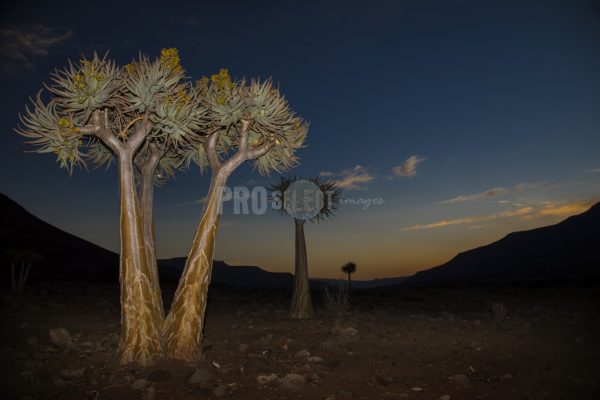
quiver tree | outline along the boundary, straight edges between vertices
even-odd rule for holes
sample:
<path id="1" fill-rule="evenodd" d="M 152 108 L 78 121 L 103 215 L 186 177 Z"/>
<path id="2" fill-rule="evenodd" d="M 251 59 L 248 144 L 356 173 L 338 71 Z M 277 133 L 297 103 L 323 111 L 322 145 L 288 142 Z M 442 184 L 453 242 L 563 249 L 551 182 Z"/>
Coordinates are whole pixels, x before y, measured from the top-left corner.
<path id="1" fill-rule="evenodd" d="M 33 251 L 27 250 L 17 250 L 13 249 L 6 252 L 5 256 L 11 264 L 11 289 L 13 294 L 22 294 L 25 288 L 26 284 L 31 268 L 34 263 L 39 263 L 43 258 L 41 255 Z"/>
<path id="2" fill-rule="evenodd" d="M 26 137 L 37 153 L 54 153 L 60 165 L 71 173 L 75 166 L 85 167 L 88 162 L 98 165 L 109 164 L 114 158 L 118 168 L 120 197 L 120 236 L 121 338 L 119 348 L 120 363 L 136 362 L 141 365 L 149 365 L 162 354 L 160 331 L 164 316 L 155 261 L 152 227 L 152 185 L 161 169 L 169 173 L 178 161 L 177 154 L 190 145 L 186 137 L 202 129 L 202 119 L 205 109 L 194 87 L 183 81 L 184 75 L 176 49 L 163 49 L 160 58 L 152 61 L 143 55 L 123 67 L 118 67 L 114 61 L 94 55 L 92 59 L 83 59 L 77 64 L 71 64 L 51 75 L 52 85 L 46 85 L 49 95 L 46 100 L 41 90 L 22 116 L 17 132 Z M 139 169 L 142 204 L 140 208 L 135 179 L 134 160 Z"/>
<path id="3" fill-rule="evenodd" d="M 351 275 L 356 272 L 357 268 L 357 266 L 355 262 L 348 262 L 341 267 L 341 271 L 347 275 L 348 282 L 348 286 L 349 292 L 352 288 Z"/>
<path id="4" fill-rule="evenodd" d="M 295 232 L 295 262 L 294 285 L 290 310 L 289 314 L 291 318 L 301 319 L 310 317 L 314 314 L 310 294 L 310 287 L 306 246 L 304 231 L 304 225 L 306 221 L 313 222 L 319 222 L 334 215 L 340 203 L 342 190 L 335 182 L 322 179 L 316 177 L 307 179 L 306 181 L 311 183 L 319 194 L 321 201 L 314 199 L 313 206 L 317 204 L 317 207 L 309 218 L 299 218 L 298 214 L 290 213 L 290 208 L 286 206 L 286 198 L 301 198 L 300 194 L 292 193 L 295 184 L 304 180 L 296 177 L 281 177 L 277 183 L 269 188 L 280 199 L 281 205 L 279 211 L 283 214 L 289 215 L 294 218 Z"/>
<path id="5" fill-rule="evenodd" d="M 233 81 L 227 70 L 223 69 L 217 74 L 197 80 L 197 90 L 205 99 L 208 109 L 206 117 L 209 126 L 198 138 L 197 148 L 191 147 L 186 155 L 188 165 L 192 162 L 197 163 L 202 170 L 209 166 L 211 173 L 211 181 L 199 224 L 170 310 L 164 323 L 163 338 L 168 357 L 190 361 L 199 357 L 208 289 L 210 281 L 215 240 L 223 198 L 223 190 L 231 173 L 246 161 L 251 161 L 261 174 L 267 174 L 272 171 L 282 171 L 296 165 L 295 151 L 303 145 L 309 125 L 293 113 L 285 99 L 271 81 Z"/>

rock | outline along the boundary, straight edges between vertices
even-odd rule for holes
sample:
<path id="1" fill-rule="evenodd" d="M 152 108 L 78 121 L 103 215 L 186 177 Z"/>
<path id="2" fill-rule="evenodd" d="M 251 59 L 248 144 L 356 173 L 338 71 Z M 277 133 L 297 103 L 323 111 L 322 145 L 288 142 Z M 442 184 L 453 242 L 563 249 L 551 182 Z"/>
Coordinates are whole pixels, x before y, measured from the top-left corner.
<path id="1" fill-rule="evenodd" d="M 306 376 L 308 382 L 315 383 L 319 383 L 321 382 L 321 378 L 320 377 L 317 373 L 313 372 L 309 374 Z"/>
<path id="2" fill-rule="evenodd" d="M 354 398 L 354 394 L 352 391 L 342 390 L 338 390 L 335 397 L 338 400 L 350 400 Z"/>
<path id="3" fill-rule="evenodd" d="M 205 385 L 210 382 L 213 378 L 213 374 L 209 370 L 205 368 L 197 368 L 187 379 L 187 383 L 190 384 Z"/>
<path id="4" fill-rule="evenodd" d="M 51 343 L 59 347 L 67 347 L 72 345 L 73 340 L 71 335 L 67 329 L 63 328 L 55 328 L 49 330 L 49 336 Z"/>
<path id="5" fill-rule="evenodd" d="M 375 384 L 381 386 L 386 386 L 389 384 L 388 379 L 377 373 L 376 373 L 371 377 L 371 381 Z"/>
<path id="6" fill-rule="evenodd" d="M 332 333 L 336 335 L 338 340 L 343 343 L 347 343 L 359 341 L 360 339 L 359 331 L 356 328 L 349 326 L 344 327 L 339 325 L 337 325 L 332 328 Z"/>
<path id="7" fill-rule="evenodd" d="M 79 379 L 83 377 L 85 372 L 85 367 L 77 369 L 65 369 L 60 371 L 60 375 L 62 378 L 70 380 Z"/>
<path id="8" fill-rule="evenodd" d="M 222 397 L 226 395 L 227 393 L 227 385 L 219 385 L 212 391 L 213 395 L 217 397 Z"/>
<path id="9" fill-rule="evenodd" d="M 322 343 L 322 346 L 324 350 L 331 354 L 338 355 L 340 355 L 344 353 L 344 351 L 341 346 L 340 343 L 334 340 L 327 340 Z"/>
<path id="10" fill-rule="evenodd" d="M 278 375 L 274 373 L 272 373 L 268 375 L 266 374 L 261 374 L 256 377 L 257 382 L 261 385 L 266 385 L 271 383 L 278 379 Z"/>
<path id="11" fill-rule="evenodd" d="M 304 361 L 309 359 L 310 355 L 310 352 L 307 350 L 301 350 L 297 352 L 296 352 L 294 356 L 296 360 Z"/>
<path id="12" fill-rule="evenodd" d="M 445 395 L 440 396 L 439 400 L 450 400 L 451 398 L 451 396 L 447 394 L 443 394 Z"/>
<path id="13" fill-rule="evenodd" d="M 165 370 L 157 370 L 152 372 L 147 377 L 149 381 L 156 382 L 164 382 L 170 379 L 170 375 L 169 371 Z"/>
<path id="14" fill-rule="evenodd" d="M 309 362 L 314 363 L 321 363 L 325 361 L 324 359 L 318 356 L 310 356 L 308 359 Z"/>
<path id="15" fill-rule="evenodd" d="M 291 373 L 282 378 L 277 380 L 280 389 L 292 391 L 298 391 L 302 390 L 305 386 L 306 382 L 305 378 L 301 375 Z"/>
<path id="16" fill-rule="evenodd" d="M 131 389 L 134 390 L 142 390 L 151 385 L 151 382 L 145 379 L 141 378 L 133 381 L 133 382 L 130 386 Z"/>
<path id="17" fill-rule="evenodd" d="M 457 375 L 450 376 L 448 379 L 460 384 L 466 387 L 470 385 L 470 381 L 469 377 L 463 374 L 455 374 Z"/>
<path id="18" fill-rule="evenodd" d="M 508 373 L 501 375 L 501 379 L 506 380 L 511 380 L 513 379 L 513 375 L 509 373 Z"/>
<path id="19" fill-rule="evenodd" d="M 248 347 L 250 347 L 246 344 L 243 344 L 243 343 L 238 346 L 238 352 L 242 354 L 244 354 L 248 351 Z"/>
<path id="20" fill-rule="evenodd" d="M 421 393 L 424 389 L 418 386 L 415 386 L 411 388 L 411 391 L 420 393 L 420 391 Z"/>

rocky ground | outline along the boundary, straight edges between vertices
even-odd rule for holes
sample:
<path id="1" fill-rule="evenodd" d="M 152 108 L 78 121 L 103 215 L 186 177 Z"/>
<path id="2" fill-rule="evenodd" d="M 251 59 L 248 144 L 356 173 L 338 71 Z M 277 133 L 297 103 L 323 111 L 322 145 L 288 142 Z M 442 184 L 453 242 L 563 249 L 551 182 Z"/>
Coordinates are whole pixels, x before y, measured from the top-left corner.
<path id="1" fill-rule="evenodd" d="M 0 399 L 15 399 L 282 399 L 595 399 L 600 389 L 600 289 L 578 288 L 460 289 L 356 292 L 350 312 L 340 316 L 328 313 L 319 301 L 320 295 L 315 292 L 316 318 L 300 321 L 287 319 L 288 292 L 237 291 L 221 288 L 211 289 L 202 360 L 193 365 L 164 361 L 145 369 L 114 364 L 119 328 L 118 292 L 115 287 L 37 287 L 17 298 L 4 293 L 1 306 Z"/>

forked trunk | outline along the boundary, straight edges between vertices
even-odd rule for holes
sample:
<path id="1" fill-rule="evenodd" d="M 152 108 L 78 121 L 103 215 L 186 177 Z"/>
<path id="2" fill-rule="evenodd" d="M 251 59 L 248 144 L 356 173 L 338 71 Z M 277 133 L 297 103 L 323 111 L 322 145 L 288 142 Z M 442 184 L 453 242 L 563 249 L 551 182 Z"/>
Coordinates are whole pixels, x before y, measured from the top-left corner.
<path id="1" fill-rule="evenodd" d="M 223 189 L 229 174 L 221 170 L 213 174 L 210 187 L 201 218 L 192 246 L 173 301 L 163 327 L 163 339 L 167 357 L 187 361 L 194 361 L 200 356 L 205 312 L 212 269 L 213 254 L 223 195 Z"/>
<path id="2" fill-rule="evenodd" d="M 304 220 L 295 219 L 295 271 L 294 286 L 290 311 L 290 317 L 298 319 L 307 318 L 313 316 L 313 310 L 310 295 L 310 289 L 307 262 L 307 258 L 304 231 Z"/>
<path id="3" fill-rule="evenodd" d="M 141 212 L 143 236 L 150 270 L 149 278 L 152 289 L 155 292 L 153 296 L 157 299 L 159 311 L 160 325 L 164 322 L 164 308 L 160 286 L 156 255 L 155 232 L 154 227 L 153 208 L 154 184 L 153 179 L 156 167 L 156 165 L 152 165 L 147 168 L 143 168 L 141 172 L 141 186 L 140 190 L 141 194 Z"/>
<path id="4" fill-rule="evenodd" d="M 156 291 L 152 283 L 152 273 L 148 256 L 150 252 L 146 247 L 144 240 L 138 202 L 134 182 L 133 167 L 130 155 L 122 154 L 119 158 L 120 198 L 120 230 L 121 240 L 120 263 L 121 313 L 121 337 L 119 347 L 119 360 L 122 364 L 135 362 L 143 366 L 151 365 L 161 355 L 162 351 L 160 336 L 161 312 Z"/>

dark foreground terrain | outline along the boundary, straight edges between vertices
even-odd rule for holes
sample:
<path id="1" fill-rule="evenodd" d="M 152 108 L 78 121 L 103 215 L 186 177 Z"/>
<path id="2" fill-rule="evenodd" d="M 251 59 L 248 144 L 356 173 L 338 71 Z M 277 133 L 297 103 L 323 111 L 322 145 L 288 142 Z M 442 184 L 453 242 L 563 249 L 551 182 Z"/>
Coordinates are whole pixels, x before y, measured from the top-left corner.
<path id="1" fill-rule="evenodd" d="M 114 364 L 120 323 L 117 286 L 74 287 L 44 286 L 34 288 L 19 298 L 4 294 L 1 301 L 1 370 L 0 399 L 11 399 L 312 399 L 595 399 L 600 390 L 600 292 L 599 288 L 431 289 L 399 289 L 356 293 L 351 311 L 342 316 L 328 313 L 315 292 L 317 317 L 297 322 L 286 317 L 289 294 L 284 291 L 253 292 L 219 288 L 211 289 L 203 359 L 194 365 L 162 361 L 152 368 L 124 367 Z"/>

